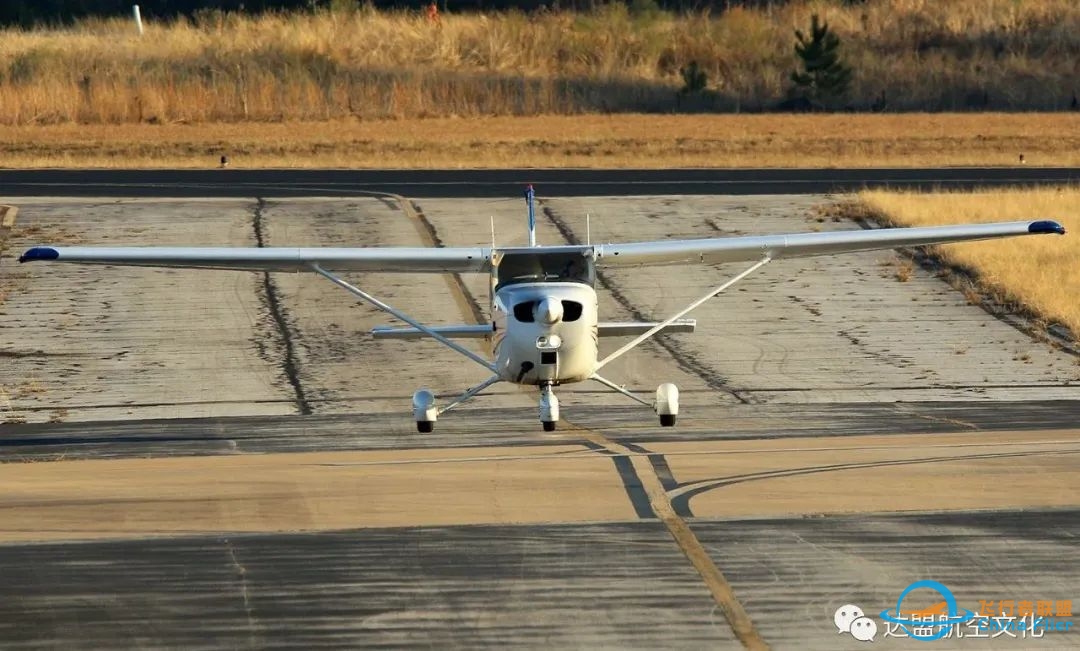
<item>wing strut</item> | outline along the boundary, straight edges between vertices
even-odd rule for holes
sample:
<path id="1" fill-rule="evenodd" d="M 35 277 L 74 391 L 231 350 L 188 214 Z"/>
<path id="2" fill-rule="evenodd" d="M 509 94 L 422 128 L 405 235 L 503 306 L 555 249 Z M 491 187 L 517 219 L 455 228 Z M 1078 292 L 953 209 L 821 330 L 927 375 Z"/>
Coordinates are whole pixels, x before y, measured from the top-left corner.
<path id="1" fill-rule="evenodd" d="M 617 350 L 610 354 L 595 367 L 594 372 L 598 371 L 610 362 L 636 347 L 646 340 L 662 330 L 667 326 L 707 301 L 723 292 L 730 287 L 740 281 L 771 261 L 771 257 L 766 254 L 763 258 L 730 280 L 707 293 L 667 319 L 657 324 Z M 594 375 L 593 379 L 599 377 Z"/>
<path id="2" fill-rule="evenodd" d="M 501 381 L 501 379 L 498 375 L 494 375 L 475 387 L 469 389 L 460 396 L 445 406 L 438 409 L 436 414 L 441 415 L 446 412 L 474 397 L 485 389 Z"/>
<path id="3" fill-rule="evenodd" d="M 396 309 L 380 301 L 369 294 L 321 268 L 317 263 L 310 263 L 309 267 L 315 272 L 380 310 L 393 316 L 421 331 L 453 350 L 467 357 L 492 372 L 496 371 L 495 365 L 472 351 L 449 339 L 433 329 L 422 324 Z"/>
<path id="4" fill-rule="evenodd" d="M 654 404 L 643 399 L 631 392 L 609 380 L 595 373 L 589 378 L 595 381 L 642 404 L 650 408 L 654 408 Z"/>

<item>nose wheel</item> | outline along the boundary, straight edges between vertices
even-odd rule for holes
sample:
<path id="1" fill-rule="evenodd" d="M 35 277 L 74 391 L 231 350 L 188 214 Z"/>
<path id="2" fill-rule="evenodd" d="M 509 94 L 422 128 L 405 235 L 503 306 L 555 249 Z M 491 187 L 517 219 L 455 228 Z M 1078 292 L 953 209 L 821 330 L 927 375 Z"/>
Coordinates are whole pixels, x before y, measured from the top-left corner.
<path id="1" fill-rule="evenodd" d="M 539 406 L 539 416 L 544 432 L 550 432 L 555 431 L 557 422 L 559 419 L 559 403 L 558 398 L 554 395 L 551 384 L 546 384 L 541 387 Z"/>

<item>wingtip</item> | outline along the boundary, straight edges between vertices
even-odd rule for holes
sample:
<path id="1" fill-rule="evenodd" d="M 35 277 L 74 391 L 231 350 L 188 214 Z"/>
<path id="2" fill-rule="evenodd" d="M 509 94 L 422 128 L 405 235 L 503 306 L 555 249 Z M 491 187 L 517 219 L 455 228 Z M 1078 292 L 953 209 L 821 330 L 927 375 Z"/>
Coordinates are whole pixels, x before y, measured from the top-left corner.
<path id="1" fill-rule="evenodd" d="M 1051 220 L 1041 220 L 1030 223 L 1028 229 L 1028 233 L 1039 234 L 1055 234 L 1064 235 L 1066 232 L 1064 227 L 1058 222 Z"/>
<path id="2" fill-rule="evenodd" d="M 59 258 L 59 253 L 56 249 L 49 247 L 33 247 L 22 254 L 19 258 L 20 263 L 39 261 L 55 260 Z"/>

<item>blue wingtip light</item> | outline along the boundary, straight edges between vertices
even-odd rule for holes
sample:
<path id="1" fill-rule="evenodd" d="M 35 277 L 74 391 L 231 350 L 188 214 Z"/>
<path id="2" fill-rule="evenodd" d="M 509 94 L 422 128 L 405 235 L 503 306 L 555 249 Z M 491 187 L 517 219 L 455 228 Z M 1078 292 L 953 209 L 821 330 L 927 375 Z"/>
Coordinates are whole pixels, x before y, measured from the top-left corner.
<path id="1" fill-rule="evenodd" d="M 1048 234 L 1052 233 L 1064 235 L 1066 231 L 1062 225 L 1057 222 L 1050 220 L 1043 220 L 1030 223 L 1028 230 L 1029 233 L 1038 234 Z"/>
<path id="2" fill-rule="evenodd" d="M 59 253 L 56 249 L 48 247 L 35 247 L 28 250 L 19 257 L 19 263 L 47 260 L 55 260 L 59 258 Z"/>

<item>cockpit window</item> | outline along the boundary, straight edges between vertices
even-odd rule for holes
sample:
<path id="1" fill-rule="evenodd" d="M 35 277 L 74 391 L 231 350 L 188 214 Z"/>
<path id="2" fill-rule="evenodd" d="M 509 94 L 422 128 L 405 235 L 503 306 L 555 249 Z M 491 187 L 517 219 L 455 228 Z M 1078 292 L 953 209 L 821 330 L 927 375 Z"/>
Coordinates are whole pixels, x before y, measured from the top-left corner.
<path id="1" fill-rule="evenodd" d="M 583 255 L 579 252 L 554 253 L 549 252 L 544 254 L 526 253 L 509 253 L 503 256 L 498 266 L 498 287 L 525 282 L 576 282 L 593 285 L 593 270 L 591 258 Z"/>

